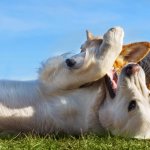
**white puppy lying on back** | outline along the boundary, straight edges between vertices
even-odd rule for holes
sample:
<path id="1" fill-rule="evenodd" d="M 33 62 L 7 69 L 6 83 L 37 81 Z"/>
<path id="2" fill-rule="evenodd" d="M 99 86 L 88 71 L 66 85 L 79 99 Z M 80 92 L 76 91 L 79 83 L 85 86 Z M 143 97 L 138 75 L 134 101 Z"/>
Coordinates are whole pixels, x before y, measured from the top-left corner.
<path id="1" fill-rule="evenodd" d="M 139 138 L 150 138 L 150 91 L 147 89 L 145 81 L 145 75 L 143 69 L 138 65 L 132 63 L 124 67 L 119 78 L 117 87 L 117 76 L 113 69 L 110 73 L 110 71 L 116 58 L 121 51 L 123 38 L 123 30 L 118 27 L 110 29 L 104 36 L 103 42 L 95 39 L 88 39 L 82 47 L 86 50 L 67 59 L 65 54 L 48 60 L 46 62 L 39 71 L 39 79 L 35 81 L 24 82 L 14 81 L 0 81 L 0 131 L 33 132 L 41 134 L 45 134 L 59 132 L 63 132 L 71 134 L 78 134 L 86 132 L 95 132 L 100 134 L 109 131 L 115 135 L 127 136 Z"/>
<path id="2" fill-rule="evenodd" d="M 103 39 L 103 43 L 98 43 L 86 49 L 86 52 L 84 52 L 66 59 L 64 55 L 48 59 L 43 65 L 39 71 L 39 79 L 34 81 L 0 81 L 0 131 L 20 131 L 27 132 L 29 131 L 42 134 L 45 134 L 62 131 L 71 134 L 78 134 L 82 132 L 86 132 L 95 131 L 100 133 L 104 131 L 98 116 L 98 111 L 100 107 L 101 102 L 105 101 L 106 97 L 105 98 L 106 91 L 104 77 L 111 69 L 115 60 L 119 54 L 122 48 L 123 36 L 124 35 L 123 30 L 119 27 L 115 27 L 117 28 L 112 28 L 105 33 Z M 97 81 L 90 86 L 81 86 L 87 83 Z"/>
<path id="3" fill-rule="evenodd" d="M 113 100 L 106 98 L 106 101 L 101 106 L 99 110 L 99 119 L 103 127 L 109 131 L 111 131 L 112 134 L 117 135 L 132 137 L 146 139 L 146 138 L 150 138 L 150 92 L 146 85 L 145 74 L 143 70 L 139 65 L 134 63 L 129 64 L 123 68 L 119 78 L 117 92 L 116 90 L 116 95 Z M 106 95 L 109 97 L 109 94 Z"/>

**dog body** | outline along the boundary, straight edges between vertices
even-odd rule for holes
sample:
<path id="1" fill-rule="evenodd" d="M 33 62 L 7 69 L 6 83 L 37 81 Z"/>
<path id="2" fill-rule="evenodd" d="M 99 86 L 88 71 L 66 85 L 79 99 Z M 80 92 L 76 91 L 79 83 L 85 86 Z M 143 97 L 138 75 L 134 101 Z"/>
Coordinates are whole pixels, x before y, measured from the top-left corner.
<path id="1" fill-rule="evenodd" d="M 91 114 L 89 113 L 96 113 L 94 109 L 95 104 L 98 91 L 98 87 L 102 90 L 104 88 L 100 88 L 102 83 L 93 85 L 89 87 L 81 88 L 75 90 L 63 91 L 56 94 L 46 95 L 41 92 L 40 88 L 38 81 L 23 82 L 13 81 L 0 81 L 0 89 L 1 93 L 0 98 L 0 129 L 8 131 L 10 130 L 15 131 L 21 131 L 25 132 L 32 131 L 38 133 L 45 134 L 55 132 L 63 132 L 73 134 L 78 134 L 82 132 L 88 131 L 90 122 L 89 121 Z M 99 97 L 104 98 L 103 94 Z M 98 127 L 101 128 L 101 126 Z"/>
<path id="2" fill-rule="evenodd" d="M 88 40 L 81 47 L 86 50 L 78 54 L 68 58 L 66 54 L 56 57 L 48 59 L 39 70 L 39 76 L 38 80 L 26 82 L 12 81 L 0 81 L 0 131 L 33 132 L 43 134 L 62 132 L 73 134 L 78 134 L 86 132 L 95 132 L 101 134 L 108 131 L 115 135 L 127 136 L 139 138 L 150 138 L 150 119 L 149 115 L 150 111 L 150 92 L 147 88 L 145 78 L 145 74 L 142 68 L 136 64 L 130 64 L 124 67 L 119 77 L 118 86 L 117 86 L 115 74 L 113 70 L 110 72 L 115 61 L 121 52 L 123 39 L 123 30 L 118 27 L 108 30 L 101 41 L 93 39 L 88 35 Z"/>
<path id="3" fill-rule="evenodd" d="M 75 55 L 70 58 L 66 58 L 66 54 L 56 57 L 51 58 L 46 61 L 39 70 L 39 79 L 34 81 L 25 82 L 13 81 L 0 81 L 0 131 L 19 131 L 28 132 L 28 131 L 37 133 L 44 134 L 52 133 L 61 131 L 67 133 L 74 134 L 78 134 L 84 132 L 92 131 L 96 131 L 101 133 L 103 130 L 98 118 L 98 110 L 101 104 L 105 99 L 105 92 L 106 90 L 104 81 L 104 77 L 111 69 L 115 60 L 121 51 L 122 44 L 124 35 L 123 31 L 120 27 L 116 27 L 109 30 L 104 34 L 104 38 L 102 44 L 97 44 L 89 47 L 85 52 Z M 93 82 L 91 86 L 85 86 L 88 82 Z"/>

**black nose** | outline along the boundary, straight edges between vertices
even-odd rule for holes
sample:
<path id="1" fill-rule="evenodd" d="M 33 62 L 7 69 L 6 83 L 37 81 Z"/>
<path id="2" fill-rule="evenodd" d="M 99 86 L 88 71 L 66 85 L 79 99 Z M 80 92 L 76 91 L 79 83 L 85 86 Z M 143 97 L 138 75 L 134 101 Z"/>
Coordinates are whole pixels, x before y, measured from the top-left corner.
<path id="1" fill-rule="evenodd" d="M 73 59 L 66 59 L 66 63 L 68 67 L 73 67 L 76 63 L 77 62 Z"/>
<path id="2" fill-rule="evenodd" d="M 141 67 L 137 64 L 131 64 L 127 65 L 125 69 L 126 75 L 131 76 L 131 75 L 137 73 L 135 72 L 139 72 L 140 68 Z"/>

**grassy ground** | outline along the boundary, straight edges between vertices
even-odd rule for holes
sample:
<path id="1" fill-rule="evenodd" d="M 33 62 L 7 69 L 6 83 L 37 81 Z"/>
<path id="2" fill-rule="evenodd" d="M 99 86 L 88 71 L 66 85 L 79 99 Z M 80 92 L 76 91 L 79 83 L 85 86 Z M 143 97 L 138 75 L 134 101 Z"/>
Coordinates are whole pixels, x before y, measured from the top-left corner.
<path id="1" fill-rule="evenodd" d="M 51 136 L 43 137 L 27 135 L 19 135 L 15 136 L 9 135 L 1 135 L 0 138 L 0 150 L 7 150 L 5 149 L 13 150 L 17 150 L 21 149 L 21 150 L 25 149 L 34 150 L 48 150 L 46 149 L 55 150 L 108 150 L 106 149 L 115 150 L 120 150 L 124 149 L 129 150 L 135 149 L 136 150 L 140 149 L 144 150 L 145 149 L 150 150 L 150 140 L 143 140 L 127 139 L 118 137 L 108 136 L 103 137 L 95 135 L 88 135 L 77 137 L 67 136 L 49 137 Z"/>

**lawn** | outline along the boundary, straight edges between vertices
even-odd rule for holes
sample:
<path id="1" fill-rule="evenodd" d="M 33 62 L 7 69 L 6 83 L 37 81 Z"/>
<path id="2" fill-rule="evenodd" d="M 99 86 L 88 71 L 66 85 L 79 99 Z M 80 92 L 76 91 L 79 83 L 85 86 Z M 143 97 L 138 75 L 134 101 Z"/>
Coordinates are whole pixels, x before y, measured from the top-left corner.
<path id="1" fill-rule="evenodd" d="M 23 135 L 19 134 L 20 135 L 1 135 L 0 138 L 0 150 L 4 150 L 6 149 L 13 150 L 17 150 L 21 149 L 21 150 L 25 149 L 38 150 L 48 150 L 46 149 L 55 150 L 103 150 L 109 149 L 114 150 L 120 150 L 124 149 L 129 150 L 135 149 L 136 150 L 141 149 L 145 149 L 149 150 L 150 148 L 150 140 L 139 140 L 123 138 L 110 136 L 111 135 L 105 136 L 89 135 L 79 136 L 81 137 L 63 136 L 48 136 L 44 137 L 27 135 Z"/>

